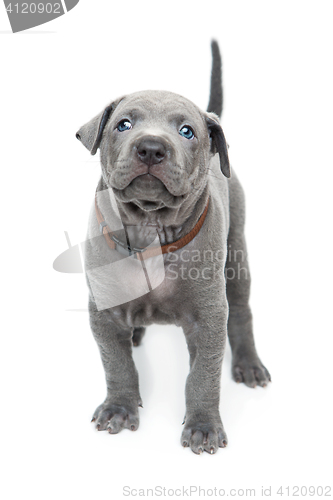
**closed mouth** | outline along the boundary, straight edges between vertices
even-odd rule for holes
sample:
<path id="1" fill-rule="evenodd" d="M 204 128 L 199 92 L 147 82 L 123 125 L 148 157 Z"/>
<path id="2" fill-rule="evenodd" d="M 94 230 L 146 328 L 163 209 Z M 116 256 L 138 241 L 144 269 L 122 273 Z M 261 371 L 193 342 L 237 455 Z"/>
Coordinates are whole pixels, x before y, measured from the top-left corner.
<path id="1" fill-rule="evenodd" d="M 151 211 L 160 209 L 164 207 L 165 206 L 163 202 L 161 201 L 138 200 L 137 200 L 135 200 L 136 205 L 140 208 L 146 211 Z"/>
<path id="2" fill-rule="evenodd" d="M 152 173 L 148 172 L 143 172 L 130 181 L 128 185 L 123 189 L 119 189 L 113 186 L 112 187 L 115 195 L 118 200 L 127 203 L 132 203 L 139 208 L 147 212 L 170 208 L 176 208 L 180 206 L 188 195 L 189 194 L 173 195 L 164 184 L 164 182 Z"/>

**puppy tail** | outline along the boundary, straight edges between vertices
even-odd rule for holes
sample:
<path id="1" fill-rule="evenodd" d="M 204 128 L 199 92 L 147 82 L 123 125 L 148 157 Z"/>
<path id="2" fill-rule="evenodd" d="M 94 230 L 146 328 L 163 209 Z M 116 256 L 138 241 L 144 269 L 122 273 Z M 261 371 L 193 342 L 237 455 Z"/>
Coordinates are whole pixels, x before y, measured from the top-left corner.
<path id="1" fill-rule="evenodd" d="M 208 112 L 213 112 L 221 117 L 223 106 L 223 100 L 222 77 L 222 65 L 221 56 L 218 44 L 214 39 L 211 43 L 212 59 L 211 81 L 210 90 L 210 96 L 209 103 L 207 109 Z"/>

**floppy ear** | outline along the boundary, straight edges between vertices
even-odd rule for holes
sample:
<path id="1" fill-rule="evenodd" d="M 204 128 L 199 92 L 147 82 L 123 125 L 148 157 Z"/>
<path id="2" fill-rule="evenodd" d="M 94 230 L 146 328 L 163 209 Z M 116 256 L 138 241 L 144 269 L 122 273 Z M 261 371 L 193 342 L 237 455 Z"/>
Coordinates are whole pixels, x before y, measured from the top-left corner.
<path id="1" fill-rule="evenodd" d="M 80 128 L 76 134 L 76 138 L 81 141 L 84 146 L 89 150 L 92 155 L 95 155 L 100 144 L 102 139 L 104 129 L 112 113 L 120 101 L 120 99 L 116 102 L 114 102 L 105 108 L 103 112 L 102 112 Z"/>
<path id="2" fill-rule="evenodd" d="M 220 161 L 220 167 L 223 174 L 228 178 L 230 178 L 230 165 L 229 161 L 227 144 L 224 136 L 222 128 L 219 122 L 218 116 L 213 113 L 206 113 L 206 121 L 208 129 L 209 134 L 211 139 L 212 151 L 214 153 L 219 153 Z"/>

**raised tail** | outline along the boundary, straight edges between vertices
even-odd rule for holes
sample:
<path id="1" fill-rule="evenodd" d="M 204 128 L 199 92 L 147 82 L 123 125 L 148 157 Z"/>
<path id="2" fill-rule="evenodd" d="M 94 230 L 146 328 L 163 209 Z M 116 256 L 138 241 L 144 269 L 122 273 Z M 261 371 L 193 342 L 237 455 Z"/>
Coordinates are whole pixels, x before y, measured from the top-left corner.
<path id="1" fill-rule="evenodd" d="M 211 43 L 212 59 L 211 81 L 210 90 L 210 96 L 209 103 L 207 109 L 208 112 L 213 112 L 221 117 L 223 106 L 223 100 L 222 77 L 222 65 L 221 56 L 218 44 L 214 39 Z"/>

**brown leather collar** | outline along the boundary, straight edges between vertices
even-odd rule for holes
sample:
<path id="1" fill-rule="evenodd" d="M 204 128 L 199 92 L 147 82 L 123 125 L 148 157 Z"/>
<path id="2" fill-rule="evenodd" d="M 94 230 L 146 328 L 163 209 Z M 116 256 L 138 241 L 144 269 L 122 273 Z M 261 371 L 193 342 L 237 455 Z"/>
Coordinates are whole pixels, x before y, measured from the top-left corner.
<path id="1" fill-rule="evenodd" d="M 117 250 L 117 244 L 128 252 L 128 255 L 135 255 L 140 260 L 144 260 L 157 255 L 173 252 L 180 249 L 189 243 L 197 235 L 201 228 L 207 215 L 209 204 L 209 198 L 205 208 L 202 214 L 193 229 L 187 234 L 175 242 L 161 246 L 157 246 L 146 249 L 144 248 L 127 247 L 127 245 L 123 244 L 110 229 L 106 223 L 104 218 L 98 206 L 97 199 L 97 193 L 96 191 L 95 200 L 95 205 L 96 215 L 100 231 L 104 236 L 109 247 L 114 250 Z"/>

